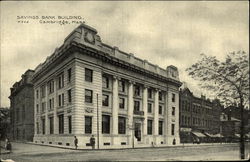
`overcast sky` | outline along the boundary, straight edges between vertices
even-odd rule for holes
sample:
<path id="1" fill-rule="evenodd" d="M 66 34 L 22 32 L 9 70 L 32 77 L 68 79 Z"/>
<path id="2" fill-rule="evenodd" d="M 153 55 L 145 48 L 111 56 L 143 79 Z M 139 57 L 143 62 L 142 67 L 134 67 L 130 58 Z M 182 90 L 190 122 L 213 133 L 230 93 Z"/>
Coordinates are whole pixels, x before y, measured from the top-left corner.
<path id="1" fill-rule="evenodd" d="M 158 64 L 161 68 L 166 68 L 169 64 L 178 67 L 181 81 L 187 82 L 190 89 L 198 95 L 206 93 L 205 91 L 200 91 L 197 83 L 187 76 L 185 69 L 197 61 L 201 53 L 217 56 L 219 59 L 223 59 L 228 52 L 242 50 L 249 52 L 249 5 L 247 1 L 242 1 L 236 2 L 231 1 L 227 2 L 203 1 L 198 2 L 190 1 L 183 2 L 179 1 L 171 2 L 164 2 L 160 1 L 152 2 L 145 1 L 129 2 L 108 2 L 104 1 L 96 2 L 87 1 L 83 2 L 32 2 L 28 1 L 24 2 L 1 2 L 1 106 L 9 106 L 10 87 L 17 81 L 21 80 L 21 75 L 28 69 L 33 69 L 40 63 L 44 62 L 46 58 L 54 52 L 55 48 L 60 46 L 65 38 L 78 24 L 65 25 L 53 24 L 40 24 L 39 21 L 31 21 L 27 24 L 23 24 L 17 23 L 17 16 L 79 16 L 83 17 L 86 24 L 95 28 L 100 36 L 103 42 L 109 45 L 118 47 L 122 50 L 128 53 L 133 53 L 138 58 L 145 59 L 154 64 Z"/>

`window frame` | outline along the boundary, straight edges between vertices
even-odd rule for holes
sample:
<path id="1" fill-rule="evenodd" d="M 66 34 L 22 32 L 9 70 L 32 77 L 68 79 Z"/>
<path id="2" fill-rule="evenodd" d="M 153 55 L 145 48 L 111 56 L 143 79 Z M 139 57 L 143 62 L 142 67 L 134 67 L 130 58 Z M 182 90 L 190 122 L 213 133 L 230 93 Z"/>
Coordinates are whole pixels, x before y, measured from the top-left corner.
<path id="1" fill-rule="evenodd" d="M 93 103 L 93 91 L 89 89 L 85 89 L 85 103 Z M 87 94 L 88 91 L 91 95 L 89 97 Z"/>
<path id="2" fill-rule="evenodd" d="M 93 70 L 89 69 L 90 68 L 85 68 L 85 81 L 89 82 L 93 82 Z"/>

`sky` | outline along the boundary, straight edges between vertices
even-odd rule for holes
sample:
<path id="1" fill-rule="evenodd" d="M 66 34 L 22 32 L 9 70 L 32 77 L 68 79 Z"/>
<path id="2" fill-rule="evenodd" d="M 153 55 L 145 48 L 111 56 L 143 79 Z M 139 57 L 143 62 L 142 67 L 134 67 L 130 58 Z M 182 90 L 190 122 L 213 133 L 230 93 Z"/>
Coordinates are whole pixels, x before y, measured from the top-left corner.
<path id="1" fill-rule="evenodd" d="M 121 50 L 128 53 L 132 53 L 139 58 L 144 59 L 165 69 L 168 65 L 173 65 L 178 68 L 181 82 L 186 82 L 188 87 L 198 96 L 204 94 L 208 97 L 213 98 L 212 93 L 200 89 L 197 82 L 190 78 L 184 70 L 199 60 L 201 52 L 207 55 L 215 56 L 219 59 L 223 60 L 228 53 L 234 51 L 243 50 L 249 53 L 249 3 L 246 1 L 197 1 L 152 1 L 129 1 L 125 2 L 111 1 L 84 1 L 66 2 L 58 1 L 54 2 L 44 1 L 39 2 L 23 1 L 1 1 L 1 30 L 1 54 L 0 52 L 1 68 L 0 82 L 1 84 L 1 94 L 0 107 L 9 107 L 10 103 L 8 97 L 10 94 L 10 88 L 15 82 L 20 80 L 23 73 L 28 69 L 34 69 L 39 64 L 45 61 L 46 57 L 50 55 L 54 52 L 55 48 L 61 46 L 66 36 L 80 24 L 73 23 L 64 25 L 56 24 L 45 24 L 41 23 L 36 19 L 28 19 L 30 23 L 18 23 L 20 16 L 37 16 L 40 18 L 43 16 L 81 16 L 87 25 L 94 27 L 97 31 L 101 38 L 102 42 L 111 46 L 116 46 Z"/>

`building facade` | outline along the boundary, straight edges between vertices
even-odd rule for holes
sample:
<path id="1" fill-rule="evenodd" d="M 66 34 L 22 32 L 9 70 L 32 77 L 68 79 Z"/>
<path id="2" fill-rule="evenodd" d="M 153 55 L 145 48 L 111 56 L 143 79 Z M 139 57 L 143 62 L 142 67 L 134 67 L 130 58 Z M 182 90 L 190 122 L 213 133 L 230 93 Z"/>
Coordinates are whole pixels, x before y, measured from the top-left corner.
<path id="1" fill-rule="evenodd" d="M 10 108 L 11 130 L 11 137 L 13 140 L 22 141 L 31 141 L 33 140 L 34 130 L 34 94 L 33 85 L 31 81 L 32 76 L 35 72 L 32 70 L 28 70 L 22 75 L 22 79 L 18 82 L 17 82 L 10 88 L 11 92 L 10 97 L 9 95 L 10 103 Z"/>
<path id="2" fill-rule="evenodd" d="M 81 23 L 66 39 L 63 45 L 35 69 L 35 73 L 33 77 L 35 100 L 35 129 L 34 142 L 38 143 L 73 146 L 74 136 L 77 136 L 79 143 L 79 147 L 88 147 L 90 138 L 93 133 L 96 139 L 96 147 L 103 148 L 118 147 L 149 146 L 156 145 L 160 146 L 176 144 L 179 144 L 179 88 L 181 85 L 178 74 L 178 69 L 172 65 L 164 69 L 136 57 L 132 54 L 125 53 L 116 47 L 112 47 L 103 43 L 94 28 Z"/>
<path id="3" fill-rule="evenodd" d="M 180 126 L 180 132 L 181 142 L 193 142 L 194 138 L 197 138 L 193 136 L 197 136 L 198 139 L 199 137 L 204 142 L 206 142 L 208 136 L 216 134 L 219 134 L 221 130 L 220 125 L 221 127 L 220 120 L 220 115 L 222 111 L 223 107 L 217 99 L 212 101 L 209 101 L 211 100 L 205 98 L 205 96 L 198 97 L 194 96 L 192 92 L 187 88 L 183 88 L 185 89 L 180 90 L 180 112 L 179 118 Z"/>

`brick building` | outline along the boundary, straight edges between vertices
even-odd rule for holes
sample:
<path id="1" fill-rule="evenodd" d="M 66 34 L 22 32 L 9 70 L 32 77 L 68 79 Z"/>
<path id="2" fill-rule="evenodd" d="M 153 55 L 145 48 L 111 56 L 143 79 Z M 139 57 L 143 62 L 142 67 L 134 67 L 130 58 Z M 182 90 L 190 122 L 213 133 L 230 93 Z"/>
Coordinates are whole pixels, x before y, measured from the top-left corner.
<path id="1" fill-rule="evenodd" d="M 11 92 L 10 97 L 9 95 L 10 103 L 10 110 L 11 130 L 11 135 L 13 140 L 24 141 L 32 141 L 34 132 L 34 94 L 33 85 L 31 81 L 32 76 L 35 72 L 32 70 L 28 70 L 22 75 L 22 79 L 18 82 L 17 82 L 10 88 Z"/>
<path id="2" fill-rule="evenodd" d="M 168 145 L 172 145 L 174 140 L 179 145 L 179 88 L 181 85 L 178 74 L 178 69 L 172 65 L 164 69 L 150 63 L 146 60 L 139 59 L 132 54 L 125 53 L 116 47 L 112 47 L 102 42 L 95 29 L 82 23 L 64 40 L 64 44 L 35 69 L 35 73 L 33 77 L 35 98 L 35 129 L 34 142 L 39 143 L 72 146 L 75 134 L 78 138 L 80 147 L 88 147 L 89 139 L 93 133 L 96 139 L 96 147 L 105 148 L 115 147 L 150 146 L 153 144 L 161 146 Z"/>
<path id="3" fill-rule="evenodd" d="M 186 87 L 185 88 L 180 90 L 180 102 L 179 100 L 180 106 L 180 113 L 179 117 L 180 127 L 180 134 L 181 142 L 193 142 L 194 138 L 200 138 L 200 141 L 206 142 L 207 141 L 207 137 L 213 137 L 213 135 L 221 133 L 220 132 L 220 115 L 223 107 L 222 107 L 218 99 L 211 101 L 204 96 L 198 97 L 194 96 L 192 92 Z"/>

